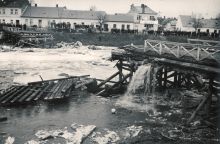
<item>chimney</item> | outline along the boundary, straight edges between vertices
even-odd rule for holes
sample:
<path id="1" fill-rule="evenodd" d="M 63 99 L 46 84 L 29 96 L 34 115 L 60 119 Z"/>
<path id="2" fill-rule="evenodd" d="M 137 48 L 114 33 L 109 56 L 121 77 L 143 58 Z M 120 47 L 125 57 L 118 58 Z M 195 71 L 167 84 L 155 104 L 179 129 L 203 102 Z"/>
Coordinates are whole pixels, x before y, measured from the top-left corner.
<path id="1" fill-rule="evenodd" d="M 37 7 L 37 4 L 35 4 L 35 7 Z"/>
<path id="2" fill-rule="evenodd" d="M 58 4 L 56 4 L 56 7 L 58 7 Z"/>
<path id="3" fill-rule="evenodd" d="M 134 4 L 131 4 L 130 9 L 133 10 L 134 8 Z"/>
<path id="4" fill-rule="evenodd" d="M 142 4 L 141 3 L 142 13 L 145 13 L 145 6 L 146 5 Z"/>

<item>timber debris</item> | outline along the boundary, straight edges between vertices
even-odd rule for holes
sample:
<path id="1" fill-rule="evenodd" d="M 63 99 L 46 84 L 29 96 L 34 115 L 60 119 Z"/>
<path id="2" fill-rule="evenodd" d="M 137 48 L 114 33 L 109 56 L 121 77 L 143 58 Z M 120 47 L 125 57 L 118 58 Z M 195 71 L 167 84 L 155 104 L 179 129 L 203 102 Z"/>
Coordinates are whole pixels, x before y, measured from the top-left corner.
<path id="1" fill-rule="evenodd" d="M 42 81 L 31 82 L 26 85 L 22 85 L 16 86 L 14 85 L 7 89 L 1 94 L 0 95 L 0 105 L 7 105 L 21 103 L 31 102 L 41 100 L 47 100 L 62 99 L 70 96 L 73 91 L 74 90 L 82 87 L 85 89 L 91 90 L 92 86 L 96 87 L 96 80 L 91 78 L 88 78 L 88 74 L 84 76 L 74 76 L 66 78 L 47 80 L 43 80 L 42 78 Z"/>

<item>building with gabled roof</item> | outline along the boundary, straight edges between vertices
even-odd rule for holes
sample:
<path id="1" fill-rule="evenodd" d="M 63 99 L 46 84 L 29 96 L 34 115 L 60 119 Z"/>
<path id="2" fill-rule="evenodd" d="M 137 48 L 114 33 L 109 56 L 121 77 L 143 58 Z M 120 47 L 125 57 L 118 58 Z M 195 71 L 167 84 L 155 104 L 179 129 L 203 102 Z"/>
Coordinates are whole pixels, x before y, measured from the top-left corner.
<path id="1" fill-rule="evenodd" d="M 146 5 L 142 4 L 141 6 L 136 6 L 133 4 L 132 4 L 128 13 L 132 13 L 137 14 L 135 13 L 140 14 L 148 14 L 157 15 L 157 12 L 156 12 Z"/>
<path id="2" fill-rule="evenodd" d="M 139 30 L 137 31 L 143 30 L 147 30 L 145 31 L 152 30 L 156 31 L 158 28 L 158 23 L 157 16 L 158 18 L 158 13 L 151 9 L 151 8 L 144 4 L 141 4 L 141 6 L 135 6 L 133 3 L 130 7 L 130 9 L 128 13 L 129 14 L 134 16 L 135 24 L 134 28 Z"/>
<path id="3" fill-rule="evenodd" d="M 219 33 L 220 33 L 220 20 L 214 19 L 205 19 L 201 18 L 203 19 L 199 19 L 199 23 L 201 23 L 201 27 L 199 27 L 198 26 L 197 31 L 201 32 L 214 33 L 212 32 Z M 195 21 L 193 17 L 189 15 L 181 15 L 178 17 L 177 24 L 177 30 L 181 31 L 194 32 L 195 30 L 194 26 L 192 25 L 194 25 L 194 21 Z"/>
<path id="4" fill-rule="evenodd" d="M 65 7 L 58 7 L 58 5 L 55 6 L 57 7 L 39 7 L 36 5 L 33 7 L 28 7 L 21 17 L 26 25 L 31 26 L 35 25 L 39 27 L 50 27 L 52 23 L 54 24 L 63 23 L 67 23 L 72 27 L 70 28 L 75 28 L 75 25 L 97 25 L 98 23 L 98 16 L 101 15 L 105 15 L 107 14 L 103 11 L 93 11 L 87 10 L 89 11 L 83 10 L 70 10 Z"/>
<path id="5" fill-rule="evenodd" d="M 27 3 L 23 3 L 16 1 L 15 1 L 11 3 L 7 3 L 3 5 L 0 5 L 0 23 L 5 23 L 15 25 L 20 25 L 21 23 L 21 18 L 20 18 L 23 12 L 24 12 L 28 5 Z"/>
<path id="6" fill-rule="evenodd" d="M 117 13 L 113 15 L 107 15 L 106 18 L 106 22 L 104 26 L 104 29 L 108 29 L 109 32 L 112 29 L 129 30 L 133 30 L 134 29 L 134 25 L 135 21 L 133 16 L 129 14 L 117 14 Z"/>
<path id="7" fill-rule="evenodd" d="M 16 23 L 24 24 L 29 27 L 31 26 L 42 28 L 47 28 L 51 27 L 52 28 L 59 27 L 60 24 L 62 29 L 64 26 L 63 25 L 68 25 L 68 29 L 75 29 L 77 25 L 77 27 L 81 27 L 92 28 L 96 28 L 100 29 L 100 16 L 104 16 L 105 20 L 102 29 L 107 31 L 111 31 L 111 29 L 128 30 L 135 30 L 141 32 L 148 30 L 157 30 L 158 24 L 157 13 L 145 5 L 137 6 L 131 5 L 131 9 L 128 13 L 120 14 L 107 14 L 103 11 L 83 10 L 70 10 L 65 7 L 59 7 L 57 4 L 56 7 L 40 7 L 36 4 L 33 6 L 27 5 L 24 10 L 20 9 L 19 13 L 16 18 L 17 18 Z M 8 21 L 4 21 L 4 23 L 9 23 L 13 24 L 15 23 L 12 19 L 12 14 L 10 14 L 11 8 L 8 15 L 3 15 L 3 17 L 8 19 Z M 1 16 L 1 10 L 0 15 Z"/>

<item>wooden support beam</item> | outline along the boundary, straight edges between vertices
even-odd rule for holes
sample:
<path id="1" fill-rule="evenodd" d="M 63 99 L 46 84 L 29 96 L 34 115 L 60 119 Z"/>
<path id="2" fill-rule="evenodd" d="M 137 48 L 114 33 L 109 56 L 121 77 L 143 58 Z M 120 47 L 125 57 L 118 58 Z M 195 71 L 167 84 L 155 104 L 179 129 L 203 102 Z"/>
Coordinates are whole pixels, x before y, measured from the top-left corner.
<path id="1" fill-rule="evenodd" d="M 158 76 L 158 81 L 159 87 L 162 87 L 162 76 L 163 78 L 162 74 L 162 70 L 164 69 L 162 69 L 158 71 L 159 77 Z"/>
<path id="2" fill-rule="evenodd" d="M 106 80 L 100 79 L 96 79 L 96 80 L 102 82 Z M 118 83 L 115 81 L 110 81 L 112 80 L 108 81 L 110 83 Z"/>
<path id="3" fill-rule="evenodd" d="M 164 80 L 163 87 L 166 88 L 167 82 L 167 68 L 165 66 L 164 70 L 164 74 L 163 72 L 164 77 L 163 78 Z"/>
<path id="4" fill-rule="evenodd" d="M 102 82 L 96 87 L 98 88 L 102 86 L 106 83 L 108 82 L 119 74 L 121 73 L 119 71 L 117 72 Z"/>
<path id="5" fill-rule="evenodd" d="M 119 73 L 119 82 L 121 82 L 123 78 L 122 67 L 122 60 L 119 60 L 119 63 L 117 67 L 118 67 Z"/>
<path id="6" fill-rule="evenodd" d="M 109 91 L 123 83 L 129 76 L 130 78 L 130 74 L 125 75 L 127 76 L 123 76 L 125 77 L 121 80 L 123 81 L 120 81 L 113 85 L 109 88 L 108 89 L 104 89 L 96 94 L 97 95 L 101 95 L 106 92 L 110 92 Z"/>
<path id="7" fill-rule="evenodd" d="M 117 86 L 127 80 L 128 77 L 130 77 L 130 74 L 127 74 L 127 75 L 123 77 L 122 81 L 120 81 L 112 86 L 110 89 L 117 87 Z"/>
<path id="8" fill-rule="evenodd" d="M 174 75 L 174 88 L 178 87 L 178 74 L 175 70 Z"/>
<path id="9" fill-rule="evenodd" d="M 130 70 L 132 69 L 128 68 L 122 66 L 122 69 L 129 71 L 132 71 Z"/>
<path id="10" fill-rule="evenodd" d="M 177 80 L 178 78 L 178 87 L 181 87 L 182 81 L 182 74 L 180 73 L 179 72 L 177 78 L 178 76 Z"/>
<path id="11" fill-rule="evenodd" d="M 89 75 L 84 75 L 80 76 L 73 76 L 66 78 L 52 79 L 48 80 L 44 80 L 43 83 L 47 82 L 56 81 L 68 79 L 79 78 L 83 78 L 91 76 Z M 31 82 L 27 84 L 29 85 L 38 84 L 42 84 L 42 81 L 35 81 L 37 82 Z"/>
<path id="12" fill-rule="evenodd" d="M 189 119 L 188 118 L 187 124 L 189 124 L 195 117 L 197 113 L 204 105 L 208 98 L 208 96 L 204 96 L 203 100 L 202 101 L 198 106 Z"/>
<path id="13" fill-rule="evenodd" d="M 208 117 L 210 113 L 210 109 L 212 101 L 213 87 L 213 81 L 214 81 L 212 77 L 209 79 L 209 84 L 208 95 L 206 107 L 206 113 Z"/>

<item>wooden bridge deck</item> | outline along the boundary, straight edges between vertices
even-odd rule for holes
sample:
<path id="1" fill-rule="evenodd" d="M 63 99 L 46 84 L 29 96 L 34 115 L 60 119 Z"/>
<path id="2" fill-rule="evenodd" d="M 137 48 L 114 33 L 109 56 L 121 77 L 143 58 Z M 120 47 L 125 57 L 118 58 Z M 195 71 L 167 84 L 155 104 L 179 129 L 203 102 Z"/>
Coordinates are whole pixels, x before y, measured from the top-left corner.
<path id="1" fill-rule="evenodd" d="M 220 46 L 218 45 L 215 46 L 198 44 L 182 43 L 171 42 L 154 40 L 145 40 L 145 44 L 140 46 L 130 45 L 124 46 L 122 49 L 126 50 L 121 52 L 116 51 L 116 52 L 112 51 L 112 58 L 113 60 L 122 59 L 129 59 L 138 60 L 140 61 L 145 59 L 156 58 L 165 58 L 179 61 L 186 62 L 201 64 L 211 66 L 215 66 L 219 65 L 220 61 Z"/>

